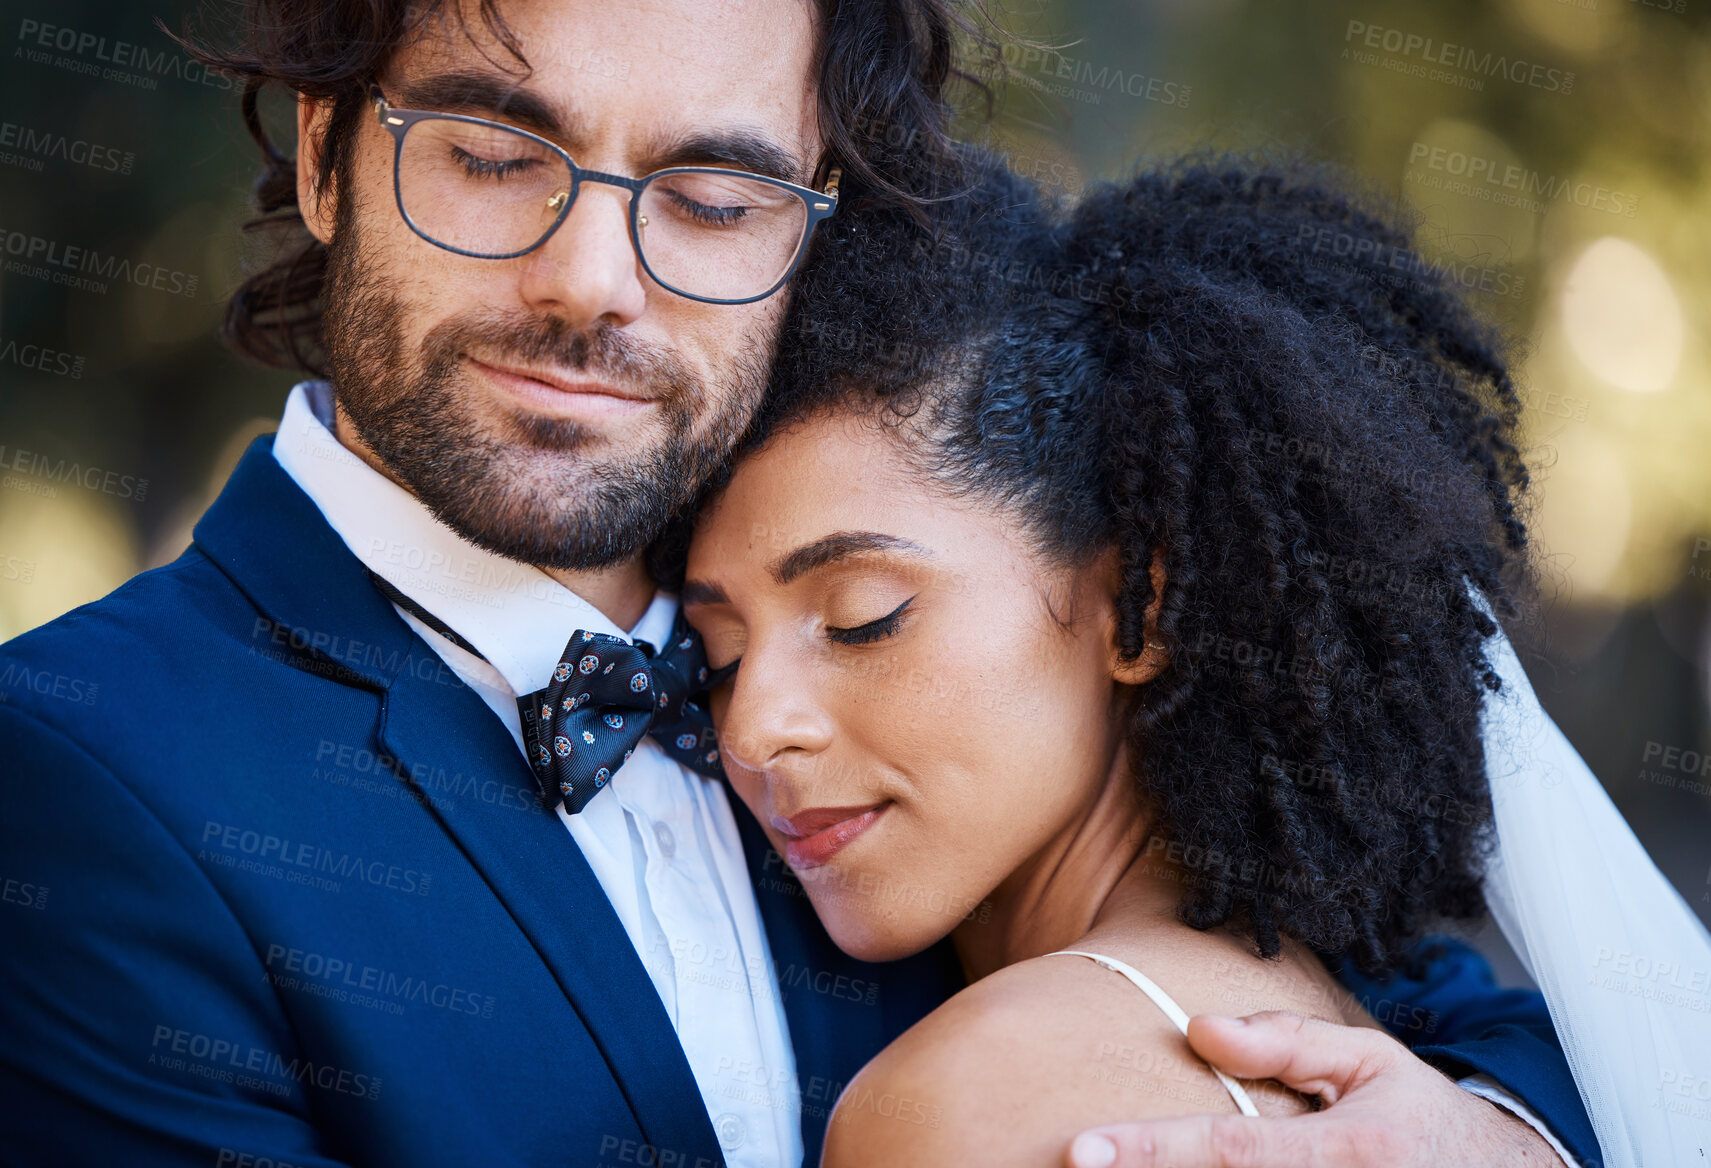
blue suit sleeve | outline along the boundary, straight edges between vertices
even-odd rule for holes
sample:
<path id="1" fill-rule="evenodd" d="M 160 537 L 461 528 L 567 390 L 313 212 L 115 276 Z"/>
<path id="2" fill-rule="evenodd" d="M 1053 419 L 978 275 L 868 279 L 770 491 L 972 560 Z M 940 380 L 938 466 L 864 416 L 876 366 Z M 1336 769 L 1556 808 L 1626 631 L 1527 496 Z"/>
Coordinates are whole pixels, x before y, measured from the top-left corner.
<path id="1" fill-rule="evenodd" d="M 268 1163 L 284 1168 L 337 1168 L 337 1161 L 322 1154 L 303 1093 L 274 1094 L 245 1068 L 274 1055 L 290 1061 L 295 1044 L 254 945 L 189 853 L 115 776 L 69 739 L 16 709 L 0 706 L 0 863 L 5 892 L 0 912 L 0 1142 L 8 1164 L 234 1165 Z"/>
<path id="2" fill-rule="evenodd" d="M 1600 1150 L 1541 993 L 1531 990 L 1497 988 L 1489 963 L 1469 945 L 1451 938 L 1433 936 L 1417 947 L 1415 967 L 1384 980 L 1362 976 L 1351 963 L 1328 962 L 1328 967 L 1374 1017 L 1421 1058 L 1456 1078 L 1482 1073 L 1497 1081 L 1510 1093 L 1525 1102 L 1583 1165 L 1601 1164 Z"/>

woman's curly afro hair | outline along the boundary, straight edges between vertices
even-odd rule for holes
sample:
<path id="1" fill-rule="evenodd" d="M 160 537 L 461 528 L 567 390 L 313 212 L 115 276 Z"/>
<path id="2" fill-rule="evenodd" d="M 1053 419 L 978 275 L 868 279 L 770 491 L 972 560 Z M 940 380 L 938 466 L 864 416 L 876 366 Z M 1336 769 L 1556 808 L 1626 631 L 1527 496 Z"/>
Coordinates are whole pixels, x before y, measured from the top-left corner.
<path id="1" fill-rule="evenodd" d="M 1077 567 L 1114 548 L 1121 562 L 1120 637 L 1129 656 L 1161 644 L 1169 664 L 1133 694 L 1126 734 L 1157 833 L 1184 874 L 1180 917 L 1198 929 L 1229 924 L 1251 933 L 1260 954 L 1278 954 L 1284 933 L 1372 973 L 1396 967 L 1432 920 L 1482 912 L 1480 877 L 1490 811 L 1480 730 L 1483 695 L 1497 684 L 1482 651 L 1519 578 L 1527 541 L 1519 510 L 1527 473 L 1512 438 L 1520 407 L 1497 336 L 1464 301 L 1456 284 L 1413 250 L 1408 232 L 1320 171 L 1214 157 L 1147 171 L 1130 182 L 1094 188 L 1067 211 L 1052 207 L 990 159 L 969 198 L 944 207 L 931 233 L 900 217 L 843 223 L 823 241 L 788 310 L 771 395 L 751 442 L 823 409 L 901 418 L 912 458 L 942 489 L 987 501 L 1015 515 L 1048 562 Z M 1165 583 L 1156 598 L 1148 566 L 1157 558 Z"/>

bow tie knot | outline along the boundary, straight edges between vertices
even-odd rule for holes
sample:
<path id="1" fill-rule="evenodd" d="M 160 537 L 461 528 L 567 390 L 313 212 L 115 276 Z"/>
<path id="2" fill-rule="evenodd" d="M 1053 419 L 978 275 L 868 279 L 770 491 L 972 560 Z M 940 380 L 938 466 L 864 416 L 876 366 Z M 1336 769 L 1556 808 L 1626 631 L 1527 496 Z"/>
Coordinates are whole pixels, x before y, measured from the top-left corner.
<path id="1" fill-rule="evenodd" d="M 611 635 L 579 630 L 573 634 L 546 687 L 519 700 L 526 751 L 545 798 L 556 788 L 571 814 L 578 813 L 630 757 L 643 736 L 651 734 L 670 757 L 708 777 L 721 777 L 719 753 L 709 713 L 695 698 L 721 683 L 731 670 L 709 671 L 699 637 L 678 613 L 671 645 L 657 657 L 646 643 L 634 644 Z"/>

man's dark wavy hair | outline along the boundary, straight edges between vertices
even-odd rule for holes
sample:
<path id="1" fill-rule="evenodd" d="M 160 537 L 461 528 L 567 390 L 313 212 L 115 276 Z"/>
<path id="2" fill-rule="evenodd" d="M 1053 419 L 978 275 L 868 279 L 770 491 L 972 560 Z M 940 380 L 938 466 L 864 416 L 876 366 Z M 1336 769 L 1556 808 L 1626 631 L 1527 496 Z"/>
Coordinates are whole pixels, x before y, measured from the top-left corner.
<path id="1" fill-rule="evenodd" d="M 269 83 L 331 105 L 320 190 L 349 167 L 354 132 L 366 108 L 367 87 L 384 69 L 393 52 L 437 17 L 448 16 L 469 32 L 463 9 L 444 0 L 248 0 L 230 39 L 189 30 L 179 39 L 198 59 L 241 80 L 241 114 L 264 159 L 253 193 L 258 214 L 245 228 L 268 236 L 275 253 L 267 264 L 246 277 L 230 298 L 221 335 L 231 348 L 265 363 L 324 376 L 320 298 L 327 262 L 326 248 L 306 232 L 298 206 L 294 158 L 270 137 L 262 121 L 258 98 Z M 816 0 L 819 127 L 827 148 L 813 184 L 822 184 L 831 165 L 841 166 L 843 215 L 876 203 L 915 208 L 943 196 L 957 185 L 947 87 L 960 78 L 989 96 L 986 78 L 1003 68 L 991 26 L 973 0 Z M 478 21 L 522 70 L 528 61 L 493 0 L 479 0 Z"/>
<path id="2" fill-rule="evenodd" d="M 786 322 L 773 391 L 749 446 L 818 411 L 856 411 L 895 423 L 911 459 L 939 485 L 1013 513 L 1049 562 L 1076 568 L 1113 547 L 1121 557 L 1120 639 L 1131 659 L 1144 652 L 1150 605 L 1169 664 L 1135 692 L 1126 727 L 1138 781 L 1157 816 L 1155 845 L 1182 865 L 1181 919 L 1193 927 L 1238 926 L 1269 957 L 1286 934 L 1372 973 L 1396 967 L 1433 919 L 1477 915 L 1490 812 L 1480 728 L 1483 695 L 1498 684 L 1482 653 L 1497 626 L 1468 593 L 1472 583 L 1499 614 L 1512 615 L 1528 543 L 1520 509 L 1529 478 L 1513 438 L 1520 408 L 1500 337 L 1412 247 L 1408 231 L 1324 172 L 1217 157 L 1150 171 L 1129 182 L 1092 189 L 1067 215 L 1054 215 L 1017 179 L 990 165 L 981 193 L 929 235 L 906 222 L 846 224 L 827 238 L 828 262 L 804 279 Z M 1147 569 L 1157 555 L 1165 572 L 1158 596 Z"/>

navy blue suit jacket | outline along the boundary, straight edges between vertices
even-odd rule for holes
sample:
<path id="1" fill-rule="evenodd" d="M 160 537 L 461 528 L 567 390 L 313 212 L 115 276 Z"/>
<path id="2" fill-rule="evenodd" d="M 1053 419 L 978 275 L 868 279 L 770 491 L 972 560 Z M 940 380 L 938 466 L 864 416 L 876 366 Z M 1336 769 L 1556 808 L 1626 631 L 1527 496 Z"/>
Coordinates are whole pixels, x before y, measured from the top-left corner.
<path id="1" fill-rule="evenodd" d="M 531 773 L 500 721 L 399 618 L 309 500 L 277 465 L 265 437 L 252 446 L 179 560 L 0 648 L 0 879 L 0 1155 L 10 1162 L 233 1165 L 654 1163 L 679 1168 L 720 1164 L 720 1145 L 673 1030 L 640 960 L 578 848 L 540 801 Z M 842 1085 L 874 1053 L 960 985 L 948 945 L 884 967 L 850 960 L 830 944 L 796 882 L 739 802 L 733 799 L 781 985 L 801 1082 L 807 1163 L 817 1163 L 826 1117 Z M 1560 1054 L 1531 999 L 1495 999 L 1455 972 L 1386 993 L 1438 993 L 1432 1043 L 1469 1067 L 1489 1069 L 1571 1138 L 1585 1123 Z"/>

